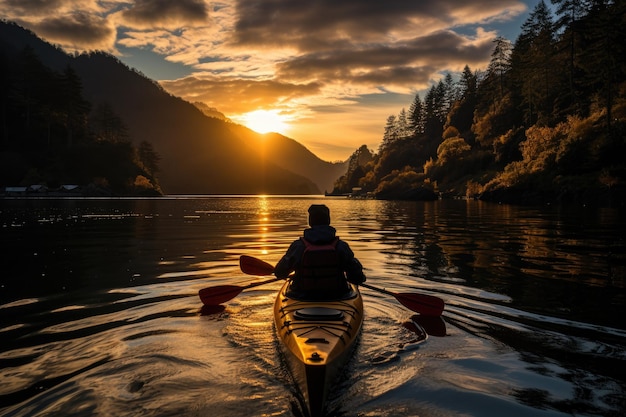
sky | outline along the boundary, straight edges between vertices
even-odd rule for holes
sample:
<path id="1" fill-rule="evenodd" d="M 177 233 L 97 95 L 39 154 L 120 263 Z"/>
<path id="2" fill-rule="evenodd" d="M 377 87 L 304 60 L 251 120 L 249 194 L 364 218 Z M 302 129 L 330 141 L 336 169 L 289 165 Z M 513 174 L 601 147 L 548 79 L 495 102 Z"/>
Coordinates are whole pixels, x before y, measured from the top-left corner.
<path id="1" fill-rule="evenodd" d="M 162 85 L 165 90 L 190 102 L 201 102 L 223 113 L 232 120 L 260 132 L 275 131 L 297 140 L 322 159 L 329 161 L 345 160 L 364 143 L 374 152 L 381 143 L 387 118 L 409 108 L 417 93 L 423 98 L 426 91 L 448 73 L 457 76 L 467 64 L 473 70 L 486 69 L 497 35 L 515 41 L 522 25 L 539 0 L 138 0 L 0 0 L 0 18 L 18 23 L 43 39 L 72 53 L 99 50 L 108 52 Z"/>

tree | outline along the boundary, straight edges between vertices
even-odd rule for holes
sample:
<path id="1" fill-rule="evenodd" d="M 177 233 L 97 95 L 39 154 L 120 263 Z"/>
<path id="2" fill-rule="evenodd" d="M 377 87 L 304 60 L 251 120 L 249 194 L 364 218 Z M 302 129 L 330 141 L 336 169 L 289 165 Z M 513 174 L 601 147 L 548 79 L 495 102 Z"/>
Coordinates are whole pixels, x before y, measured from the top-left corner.
<path id="1" fill-rule="evenodd" d="M 416 95 L 409 109 L 408 120 L 409 118 L 409 127 L 411 130 L 412 136 L 416 136 L 420 134 L 424 133 L 425 115 L 425 110 L 424 105 L 418 93 Z"/>
<path id="2" fill-rule="evenodd" d="M 66 130 L 67 143 L 67 147 L 71 148 L 74 143 L 75 137 L 80 137 L 86 133 L 87 119 L 91 107 L 90 103 L 83 98 L 82 93 L 82 81 L 75 71 L 71 66 L 67 66 L 60 78 L 60 82 L 62 87 L 59 98 L 60 102 L 60 109 L 61 109 Z"/>
<path id="3" fill-rule="evenodd" d="M 383 141 L 382 141 L 378 152 L 381 153 L 392 143 L 399 139 L 399 131 L 398 127 L 397 118 L 395 115 L 390 115 L 387 119 L 384 131 Z"/>
<path id="4" fill-rule="evenodd" d="M 404 139 L 411 136 L 411 132 L 409 123 L 409 119 L 406 111 L 403 107 L 397 117 L 397 125 L 398 135 L 400 139 Z"/>
<path id="5" fill-rule="evenodd" d="M 437 150 L 437 156 L 438 160 L 441 165 L 445 165 L 446 163 L 461 159 L 465 155 L 471 150 L 470 145 L 466 143 L 464 139 L 458 136 L 454 136 L 446 139 L 441 143 Z"/>
<path id="6" fill-rule="evenodd" d="M 445 93 L 444 100 L 444 104 L 445 112 L 448 113 L 454 104 L 459 98 L 458 88 L 452 77 L 451 73 L 446 73 L 443 83 Z"/>
<path id="7" fill-rule="evenodd" d="M 139 159 L 147 173 L 151 175 L 154 178 L 159 171 L 159 163 L 161 159 L 160 155 L 155 151 L 151 143 L 146 141 L 142 141 L 139 146 L 138 151 L 137 150 Z"/>
<path id="8" fill-rule="evenodd" d="M 476 94 L 477 88 L 477 76 L 471 70 L 467 64 L 464 68 L 459 82 L 460 86 L 460 94 L 461 98 L 465 98 L 465 97 Z"/>
<path id="9" fill-rule="evenodd" d="M 106 103 L 101 103 L 95 108 L 91 117 L 91 128 L 97 140 L 100 140 L 114 143 L 117 142 L 125 142 L 130 140 L 130 136 L 127 127 L 123 121 L 114 111 L 110 104 Z"/>
<path id="10" fill-rule="evenodd" d="M 514 79 L 519 87 L 525 112 L 525 120 L 527 127 L 538 122 L 545 124 L 551 121 L 552 112 L 553 94 L 556 88 L 553 59 L 554 55 L 554 26 L 551 13 L 543 0 L 535 8 L 523 25 L 521 33 L 517 40 L 511 56 L 512 62 L 515 68 Z"/>
<path id="11" fill-rule="evenodd" d="M 434 98 L 435 100 L 434 104 L 435 104 L 434 108 L 435 114 L 438 119 L 441 122 L 442 126 L 446 119 L 447 113 L 449 109 L 449 96 L 446 84 L 441 79 L 437 84 L 435 90 L 435 94 Z"/>
<path id="12" fill-rule="evenodd" d="M 350 193 L 354 187 L 362 185 L 364 176 L 370 175 L 373 184 L 375 183 L 372 170 L 368 171 L 366 167 L 370 166 L 370 163 L 373 161 L 374 157 L 366 145 L 363 145 L 351 155 L 348 161 L 348 168 L 346 174 L 337 179 L 333 188 L 333 194 L 343 194 Z M 367 184 L 364 188 L 368 188 Z"/>
<path id="13" fill-rule="evenodd" d="M 431 86 L 425 98 L 425 118 L 424 131 L 429 140 L 438 140 L 441 136 L 445 119 L 444 104 L 445 92 L 443 82 L 440 81 L 437 85 Z"/>
<path id="14" fill-rule="evenodd" d="M 366 145 L 361 145 L 351 156 L 349 159 L 349 168 L 351 167 L 356 168 L 357 165 L 363 167 L 373 160 L 374 156 Z"/>
<path id="15" fill-rule="evenodd" d="M 463 137 L 467 139 L 469 143 L 474 143 L 474 135 L 472 132 L 472 126 L 477 103 L 477 77 L 466 64 L 458 84 L 454 88 L 455 99 L 447 113 L 446 124 L 445 122 L 444 129 L 450 126 L 453 126 L 458 129 Z"/>
<path id="16" fill-rule="evenodd" d="M 494 40 L 495 45 L 494 50 L 491 55 L 491 59 L 487 69 L 486 79 L 494 80 L 497 86 L 496 92 L 501 99 L 505 93 L 505 76 L 511 68 L 511 64 L 510 59 L 512 47 L 511 42 L 500 36 Z M 485 83 L 484 85 L 489 85 Z"/>
<path id="17" fill-rule="evenodd" d="M 582 26 L 580 22 L 587 12 L 588 0 L 551 0 L 552 4 L 557 6 L 556 11 L 558 18 L 555 23 L 555 29 L 563 32 L 558 42 L 557 53 L 565 55 L 567 64 L 567 86 L 566 93 L 562 94 L 559 99 L 564 113 L 570 113 L 570 108 L 574 114 L 582 114 L 583 110 L 580 96 L 579 77 L 580 70 L 579 63 L 579 50 L 578 45 L 581 41 L 582 31 Z"/>
<path id="18" fill-rule="evenodd" d="M 12 117 L 15 117 L 23 123 L 21 127 L 14 132 L 14 145 L 25 147 L 39 146 L 37 142 L 40 137 L 49 137 L 49 133 L 44 133 L 49 121 L 49 112 L 44 110 L 53 106 L 52 102 L 56 95 L 54 91 L 56 85 L 55 74 L 44 65 L 31 47 L 25 47 L 17 56 L 15 71 L 9 74 L 10 78 L 7 90 L 13 113 Z M 19 139 L 22 143 L 17 143 Z"/>
<path id="19" fill-rule="evenodd" d="M 623 40 L 626 35 L 626 25 L 624 18 L 626 11 L 626 5 L 623 1 L 608 5 L 603 1 L 596 1 L 590 13 L 590 17 L 586 25 L 585 36 L 586 47 L 583 53 L 582 66 L 585 72 L 587 83 L 599 93 L 606 111 L 605 123 L 607 130 L 611 135 L 613 119 L 612 112 L 616 89 L 620 82 L 624 80 L 625 70 L 625 59 L 626 49 Z"/>

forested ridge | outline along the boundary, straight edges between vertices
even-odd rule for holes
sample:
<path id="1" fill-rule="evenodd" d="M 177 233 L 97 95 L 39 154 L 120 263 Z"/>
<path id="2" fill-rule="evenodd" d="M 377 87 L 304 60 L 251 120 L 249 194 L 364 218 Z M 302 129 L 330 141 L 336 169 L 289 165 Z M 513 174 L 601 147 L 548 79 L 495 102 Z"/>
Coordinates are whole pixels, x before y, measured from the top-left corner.
<path id="1" fill-rule="evenodd" d="M 0 145 L 0 186 L 23 186 L 42 185 L 49 191 L 60 189 L 64 185 L 78 185 L 82 195 L 157 195 L 161 193 L 157 178 L 160 156 L 155 152 L 151 143 L 143 140 L 138 146 L 132 143 L 127 126 L 107 103 L 95 105 L 84 98 L 82 82 L 74 69 L 69 65 L 59 73 L 43 64 L 32 48 L 27 47 L 16 53 L 0 53 L 0 75 L 2 95 Z"/>
<path id="2" fill-rule="evenodd" d="M 16 24 L 0 21 L 0 191 L 8 186 L 13 194 L 27 186 L 52 193 L 64 184 L 79 185 L 81 194 L 98 195 L 194 194 L 316 194 L 332 188 L 333 181 L 345 170 L 345 164 L 324 162 L 296 141 L 280 135 L 263 135 L 229 121 L 215 109 L 201 108 L 168 93 L 156 82 L 124 64 L 112 55 L 98 51 L 69 55 Z"/>
<path id="3" fill-rule="evenodd" d="M 333 194 L 368 193 L 378 198 L 433 199 L 445 196 L 479 198 L 498 202 L 535 203 L 569 201 L 624 204 L 626 188 L 626 2 L 601 0 L 552 0 L 556 14 L 542 1 L 537 5 L 523 25 L 515 43 L 499 36 L 495 41 L 490 63 L 485 71 L 472 71 L 467 65 L 457 81 L 449 74 L 430 88 L 424 98 L 416 95 L 409 108 L 387 118 L 382 142 L 376 153 L 363 146 L 351 156 L 347 173 L 335 182 Z"/>

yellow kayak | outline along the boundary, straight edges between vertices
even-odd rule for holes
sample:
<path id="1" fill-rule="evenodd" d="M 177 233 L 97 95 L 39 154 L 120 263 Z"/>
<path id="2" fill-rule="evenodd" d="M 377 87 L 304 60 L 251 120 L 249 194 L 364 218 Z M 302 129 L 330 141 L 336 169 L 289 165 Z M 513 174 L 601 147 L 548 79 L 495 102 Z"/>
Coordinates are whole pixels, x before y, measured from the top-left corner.
<path id="1" fill-rule="evenodd" d="M 352 285 L 352 292 L 339 300 L 325 301 L 307 301 L 290 298 L 287 294 L 288 281 L 278 294 L 274 306 L 274 315 L 276 331 L 289 369 L 304 398 L 305 405 L 311 417 L 322 416 L 328 393 L 338 375 L 350 357 L 363 324 L 363 300 L 357 287 Z"/>

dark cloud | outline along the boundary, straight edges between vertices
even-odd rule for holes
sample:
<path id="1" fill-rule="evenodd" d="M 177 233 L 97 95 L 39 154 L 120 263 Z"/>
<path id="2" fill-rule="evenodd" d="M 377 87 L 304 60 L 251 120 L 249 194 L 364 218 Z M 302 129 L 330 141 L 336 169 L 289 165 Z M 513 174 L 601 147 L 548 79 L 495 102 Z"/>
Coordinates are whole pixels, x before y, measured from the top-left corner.
<path id="1" fill-rule="evenodd" d="M 208 8 L 203 0 L 137 0 L 131 8 L 123 12 L 122 15 L 127 22 L 141 27 L 161 27 L 174 28 L 204 23 L 208 20 L 209 14 Z"/>
<path id="2" fill-rule="evenodd" d="M 443 70 L 458 71 L 465 65 L 482 67 L 488 61 L 493 47 L 491 40 L 495 36 L 482 34 L 479 39 L 456 33 L 451 27 L 474 25 L 493 19 L 506 18 L 525 7 L 520 0 L 422 0 L 418 1 L 396 0 L 310 0 L 304 1 L 282 0 L 237 0 L 237 17 L 233 39 L 241 47 L 294 49 L 299 52 L 277 64 L 276 78 L 290 83 L 318 80 L 324 83 L 332 82 L 366 86 L 387 85 L 424 86 Z"/>
<path id="3" fill-rule="evenodd" d="M 403 0 L 389 0 L 385 1 L 373 0 L 364 1 L 360 0 L 312 0 L 302 1 L 280 0 L 238 0 L 237 5 L 238 20 L 236 26 L 236 36 L 240 43 L 278 44 L 299 42 L 303 45 L 314 45 L 318 42 L 323 43 L 345 37 L 352 39 L 364 37 L 368 34 L 383 34 L 394 28 L 410 24 L 411 11 L 422 2 L 415 2 Z"/>
<path id="4" fill-rule="evenodd" d="M 444 67 L 450 68 L 482 63 L 489 59 L 493 46 L 490 38 L 476 43 L 468 43 L 466 39 L 451 31 L 442 31 L 426 36 L 395 44 L 379 44 L 363 46 L 359 49 L 337 50 L 302 55 L 278 64 L 277 76 L 281 79 L 292 80 L 322 79 L 370 85 L 376 85 L 388 83 L 411 85 L 427 83 L 434 73 Z"/>
<path id="5" fill-rule="evenodd" d="M 286 46 L 296 47 L 303 51 L 308 51 L 346 43 L 351 44 L 376 41 L 383 42 L 393 41 L 394 34 L 400 32 L 411 32 L 416 36 L 447 27 L 471 23 L 476 24 L 483 20 L 491 19 L 511 8 L 519 9 L 524 7 L 520 0 L 452 0 L 422 0 L 418 1 L 396 0 L 309 0 L 305 1 L 283 0 L 238 0 L 235 39 L 238 44 Z"/>
<path id="6" fill-rule="evenodd" d="M 46 18 L 32 25 L 34 31 L 44 37 L 52 41 L 69 47 L 73 49 L 77 48 L 86 50 L 101 49 L 106 50 L 113 47 L 115 40 L 116 33 L 115 28 L 107 23 L 106 19 L 90 14 L 77 12 L 70 15 Z"/>
<path id="7" fill-rule="evenodd" d="M 15 11 L 22 13 L 41 14 L 51 12 L 56 10 L 65 3 L 65 0 L 6 0 L 0 1 L 0 5 L 3 4 Z"/>

